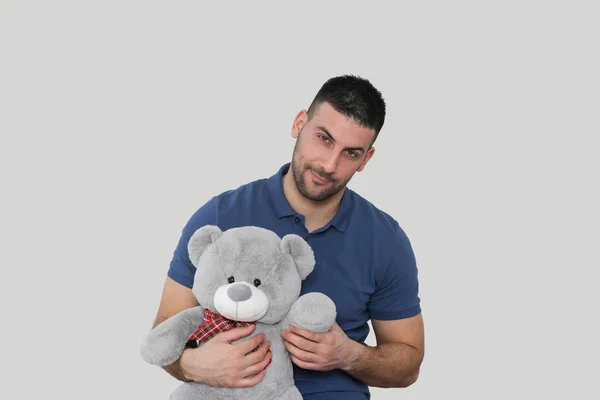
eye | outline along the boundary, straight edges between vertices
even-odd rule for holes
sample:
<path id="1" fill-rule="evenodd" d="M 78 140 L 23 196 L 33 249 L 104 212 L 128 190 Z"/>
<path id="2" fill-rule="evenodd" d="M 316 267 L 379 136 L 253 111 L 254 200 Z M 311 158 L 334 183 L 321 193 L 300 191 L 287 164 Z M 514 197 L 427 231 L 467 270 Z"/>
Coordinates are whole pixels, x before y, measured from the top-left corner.
<path id="1" fill-rule="evenodd" d="M 256 287 L 260 286 L 261 285 L 261 281 L 259 279 L 255 279 L 254 282 L 253 282 Z"/>
<path id="2" fill-rule="evenodd" d="M 228 278 L 228 282 L 230 283 L 233 283 L 235 280 L 233 276 L 231 276 Z"/>
<path id="3" fill-rule="evenodd" d="M 349 150 L 351 151 L 346 152 L 348 153 L 350 157 L 355 158 L 357 157 L 357 153 L 353 151 Z"/>
<path id="4" fill-rule="evenodd" d="M 319 137 L 321 140 L 322 141 L 326 143 L 329 142 L 329 138 L 327 136 L 323 135 L 319 135 Z"/>

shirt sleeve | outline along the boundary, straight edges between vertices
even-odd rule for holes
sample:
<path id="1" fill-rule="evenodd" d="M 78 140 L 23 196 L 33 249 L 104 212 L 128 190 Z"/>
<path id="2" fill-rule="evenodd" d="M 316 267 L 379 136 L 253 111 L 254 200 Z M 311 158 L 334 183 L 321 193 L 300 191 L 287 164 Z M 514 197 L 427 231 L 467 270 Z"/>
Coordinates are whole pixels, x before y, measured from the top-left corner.
<path id="1" fill-rule="evenodd" d="M 184 227 L 172 257 L 167 274 L 171 278 L 177 282 L 187 287 L 192 288 L 196 268 L 192 263 L 189 257 L 187 245 L 191 237 L 196 230 L 206 225 L 217 225 L 217 199 L 214 197 L 208 201 L 193 214 Z"/>
<path id="2" fill-rule="evenodd" d="M 388 262 L 381 268 L 377 277 L 377 289 L 370 299 L 369 306 L 370 318 L 378 320 L 389 320 L 406 318 L 414 316 L 421 312 L 419 292 L 418 270 L 415 255 L 408 237 L 398 226 L 398 232 L 393 244 Z"/>

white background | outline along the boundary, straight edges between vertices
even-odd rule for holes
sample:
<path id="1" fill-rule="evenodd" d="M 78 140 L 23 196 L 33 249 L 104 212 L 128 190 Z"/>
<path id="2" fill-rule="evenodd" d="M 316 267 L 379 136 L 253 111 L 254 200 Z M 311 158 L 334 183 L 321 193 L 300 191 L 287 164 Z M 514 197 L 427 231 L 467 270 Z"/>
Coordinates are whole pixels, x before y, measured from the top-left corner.
<path id="1" fill-rule="evenodd" d="M 290 159 L 294 142 L 289 133 L 296 113 L 307 106 L 322 83 L 331 76 L 349 72 L 368 78 L 384 93 L 389 115 L 369 165 L 349 185 L 398 220 L 413 243 L 420 269 L 421 293 L 426 330 L 426 356 L 419 381 L 407 389 L 373 389 L 373 399 L 465 399 L 600 398 L 597 385 L 599 348 L 598 285 L 600 85 L 598 8 L 592 1 L 404 2 L 222 2 L 119 1 L 0 1 L 0 121 L 1 225 L 2 382 L 0 398 L 166 399 L 179 382 L 141 360 L 138 347 L 154 318 L 168 264 L 181 230 L 190 215 L 212 195 L 271 174 Z"/>

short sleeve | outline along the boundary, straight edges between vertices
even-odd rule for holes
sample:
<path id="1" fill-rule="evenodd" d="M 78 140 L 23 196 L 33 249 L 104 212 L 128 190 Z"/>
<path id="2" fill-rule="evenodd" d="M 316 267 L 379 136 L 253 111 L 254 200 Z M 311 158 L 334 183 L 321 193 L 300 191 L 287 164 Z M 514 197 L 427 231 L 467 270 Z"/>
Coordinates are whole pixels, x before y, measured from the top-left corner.
<path id="1" fill-rule="evenodd" d="M 171 278 L 177 282 L 187 287 L 191 288 L 193 284 L 196 268 L 192 263 L 189 257 L 187 245 L 194 232 L 201 227 L 207 225 L 217 225 L 217 216 L 218 212 L 217 203 L 217 198 L 213 197 L 208 201 L 193 214 L 184 227 L 172 257 L 167 274 Z"/>
<path id="2" fill-rule="evenodd" d="M 418 270 L 414 252 L 408 237 L 399 227 L 398 232 L 392 247 L 388 261 L 379 272 L 377 276 L 377 287 L 369 302 L 369 312 L 372 319 L 381 320 L 404 319 L 421 313 L 419 293 Z"/>

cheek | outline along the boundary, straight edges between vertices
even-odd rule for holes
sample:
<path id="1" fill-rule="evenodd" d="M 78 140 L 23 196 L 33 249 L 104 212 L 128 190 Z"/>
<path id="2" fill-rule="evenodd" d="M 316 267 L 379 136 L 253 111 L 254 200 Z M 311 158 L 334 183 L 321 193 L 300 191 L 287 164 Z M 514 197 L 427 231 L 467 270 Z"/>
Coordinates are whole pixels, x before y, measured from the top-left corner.
<path id="1" fill-rule="evenodd" d="M 340 162 L 338 169 L 337 177 L 338 181 L 345 182 L 352 178 L 353 175 L 357 172 L 360 167 L 362 163 L 357 162 L 349 160 Z"/>
<path id="2" fill-rule="evenodd" d="M 327 146 L 323 143 L 317 138 L 310 137 L 305 140 L 299 143 L 300 154 L 304 159 L 309 160 L 313 160 L 327 154 Z"/>
<path id="3" fill-rule="evenodd" d="M 331 150 L 325 146 L 321 145 L 319 146 L 314 146 L 306 151 L 303 155 L 305 161 L 309 164 L 318 164 L 327 163 L 331 156 Z"/>

